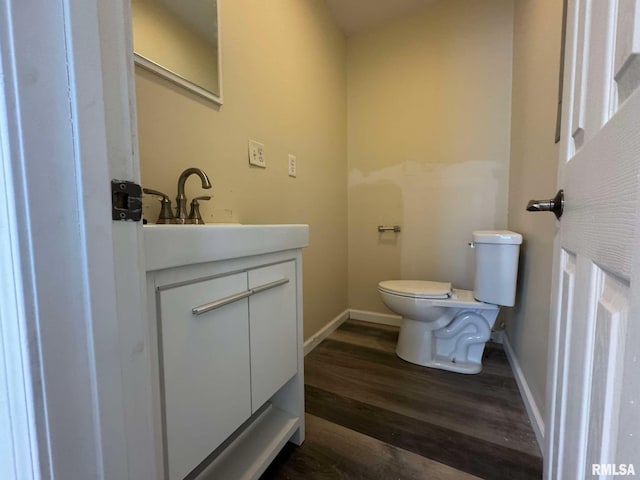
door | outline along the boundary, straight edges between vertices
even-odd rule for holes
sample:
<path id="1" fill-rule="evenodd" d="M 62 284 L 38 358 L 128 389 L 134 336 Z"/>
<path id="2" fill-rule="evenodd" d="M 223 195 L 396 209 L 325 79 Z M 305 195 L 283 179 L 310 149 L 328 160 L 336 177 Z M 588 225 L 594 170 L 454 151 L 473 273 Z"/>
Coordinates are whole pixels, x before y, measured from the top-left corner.
<path id="1" fill-rule="evenodd" d="M 640 114 L 640 0 L 569 0 L 567 14 L 565 75 L 564 81 L 562 139 L 558 176 L 559 186 L 565 193 L 565 206 L 555 243 L 552 318 L 548 387 L 545 478 L 556 480 L 602 478 L 634 468 L 640 474 L 640 236 L 639 230 Z"/>
<path id="2" fill-rule="evenodd" d="M 144 265 L 141 251 L 142 225 L 130 222 L 111 222 L 110 178 L 139 181 L 132 106 L 133 63 L 127 2 L 90 0 L 7 0 L 0 3 L 0 200 L 1 279 L 0 284 L 0 384 L 0 478 L 121 479 L 156 479 L 149 358 L 145 335 Z"/>

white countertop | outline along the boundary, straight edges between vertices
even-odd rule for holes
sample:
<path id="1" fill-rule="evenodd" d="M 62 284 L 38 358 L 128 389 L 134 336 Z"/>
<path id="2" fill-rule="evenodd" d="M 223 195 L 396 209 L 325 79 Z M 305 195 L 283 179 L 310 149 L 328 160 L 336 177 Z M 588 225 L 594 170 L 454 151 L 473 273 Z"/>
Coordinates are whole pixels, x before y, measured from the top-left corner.
<path id="1" fill-rule="evenodd" d="M 207 225 L 143 225 L 146 271 L 151 271 L 187 265 L 256 255 L 306 247 L 309 239 L 309 226 L 300 224 L 264 225 L 217 224 Z"/>

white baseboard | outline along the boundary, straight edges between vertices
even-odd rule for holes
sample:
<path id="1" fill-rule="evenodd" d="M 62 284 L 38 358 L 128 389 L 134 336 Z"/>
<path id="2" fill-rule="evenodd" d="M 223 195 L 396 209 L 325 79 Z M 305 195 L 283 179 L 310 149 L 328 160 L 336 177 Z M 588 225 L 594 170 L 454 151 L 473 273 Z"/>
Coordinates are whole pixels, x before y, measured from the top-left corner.
<path id="1" fill-rule="evenodd" d="M 333 319 L 319 331 L 304 342 L 304 353 L 305 357 L 309 353 L 319 344 L 349 318 L 350 309 L 347 309 Z"/>
<path id="2" fill-rule="evenodd" d="M 380 324 L 394 326 L 400 326 L 402 317 L 397 315 L 387 314 L 361 310 L 351 309 L 350 312 L 350 319 L 358 320 L 367 322 Z"/>
<path id="3" fill-rule="evenodd" d="M 503 345 L 513 372 L 524 404 L 534 431 L 540 450 L 544 453 L 544 443 L 545 427 L 544 420 L 536 403 L 523 372 L 514 353 L 507 335 L 503 336 Z"/>

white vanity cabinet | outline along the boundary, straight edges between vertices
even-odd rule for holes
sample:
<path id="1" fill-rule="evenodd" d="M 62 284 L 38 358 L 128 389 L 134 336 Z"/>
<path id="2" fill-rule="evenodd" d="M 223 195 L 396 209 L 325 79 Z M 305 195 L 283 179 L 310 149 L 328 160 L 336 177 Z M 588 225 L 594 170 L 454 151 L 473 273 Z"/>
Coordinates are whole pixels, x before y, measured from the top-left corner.
<path id="1" fill-rule="evenodd" d="M 211 252 L 212 262 L 203 261 L 208 255 L 198 252 L 198 263 L 184 264 L 185 258 L 147 262 L 147 285 L 149 305 L 149 332 L 155 369 L 153 376 L 157 459 L 165 480 L 199 479 L 256 479 L 288 440 L 300 444 L 304 438 L 304 399 L 302 333 L 301 247 L 307 244 L 298 239 L 295 247 L 279 251 L 271 244 L 268 251 L 246 256 L 221 258 L 219 249 Z"/>

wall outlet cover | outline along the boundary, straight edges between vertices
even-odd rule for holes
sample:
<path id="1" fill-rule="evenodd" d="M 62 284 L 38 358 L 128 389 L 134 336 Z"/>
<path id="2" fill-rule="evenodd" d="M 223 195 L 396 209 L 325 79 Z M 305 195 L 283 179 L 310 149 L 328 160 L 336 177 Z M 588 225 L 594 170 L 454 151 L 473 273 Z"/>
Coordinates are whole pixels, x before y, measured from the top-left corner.
<path id="1" fill-rule="evenodd" d="M 295 155 L 289 154 L 288 157 L 288 175 L 292 177 L 296 177 L 297 175 L 297 159 Z"/>
<path id="2" fill-rule="evenodd" d="M 248 150 L 249 158 L 249 164 L 255 166 L 262 168 L 266 168 L 266 159 L 264 151 L 264 144 L 258 142 L 254 140 L 249 140 L 249 152 Z"/>

